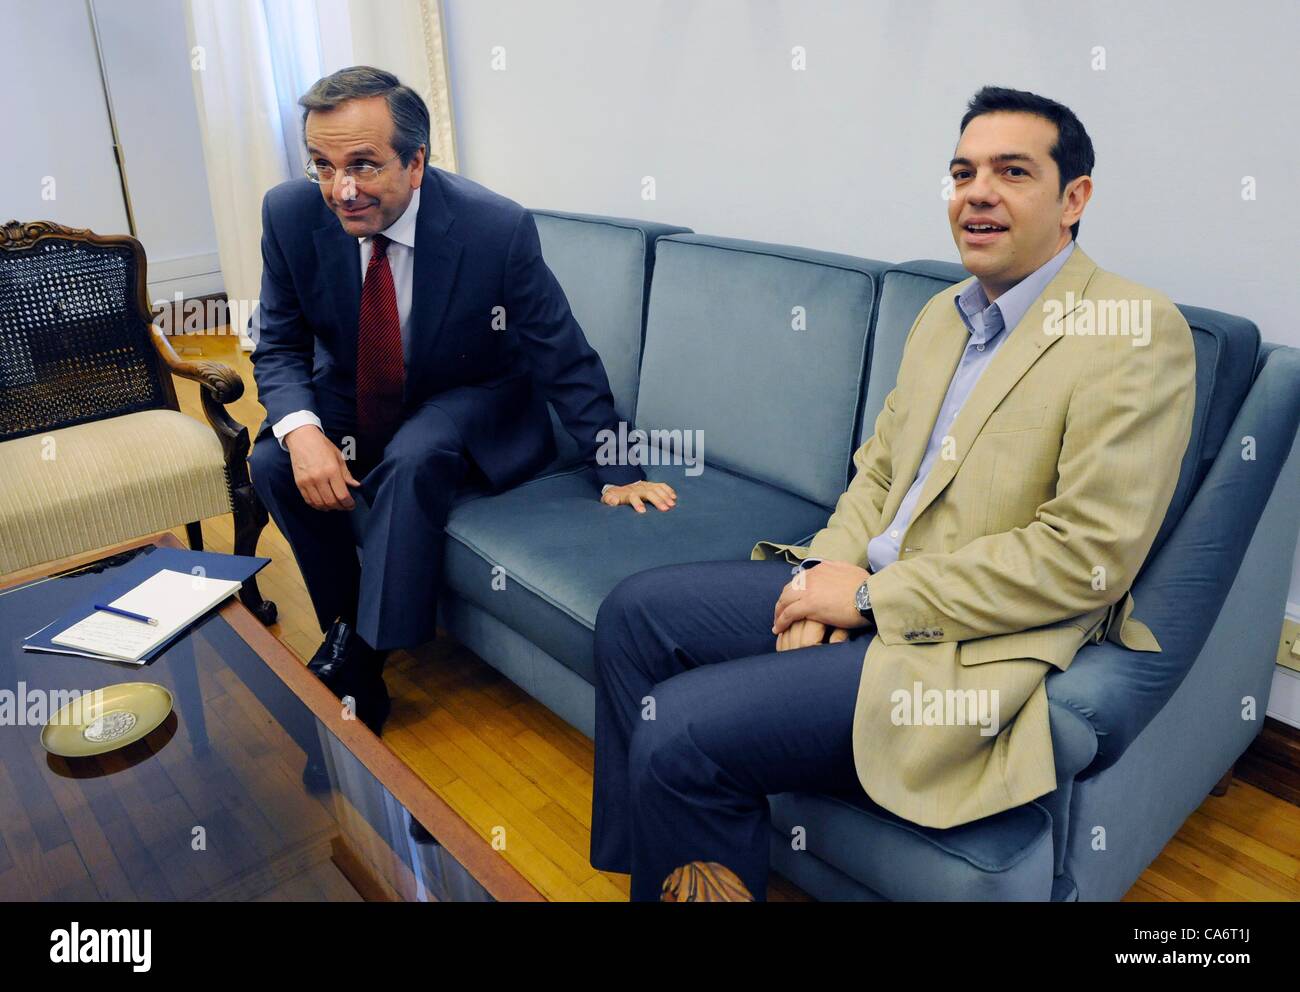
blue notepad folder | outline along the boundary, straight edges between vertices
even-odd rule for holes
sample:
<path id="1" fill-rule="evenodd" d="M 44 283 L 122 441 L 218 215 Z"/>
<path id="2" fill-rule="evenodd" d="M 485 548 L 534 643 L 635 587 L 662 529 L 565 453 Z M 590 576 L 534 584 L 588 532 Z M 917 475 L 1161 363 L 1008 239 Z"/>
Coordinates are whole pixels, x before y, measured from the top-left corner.
<path id="1" fill-rule="evenodd" d="M 165 568 L 189 574 L 200 568 L 206 576 L 213 579 L 245 581 L 270 562 L 269 558 L 232 555 L 159 547 L 128 562 L 99 574 L 101 582 L 89 584 L 91 587 L 82 600 L 60 617 L 23 641 L 23 647 L 28 650 L 66 652 L 66 648 L 53 643 L 52 639 L 91 614 L 97 603 L 112 602 Z M 171 638 L 158 645 L 140 659 L 140 664 L 147 663 L 170 646 L 187 629 L 183 629 Z"/>

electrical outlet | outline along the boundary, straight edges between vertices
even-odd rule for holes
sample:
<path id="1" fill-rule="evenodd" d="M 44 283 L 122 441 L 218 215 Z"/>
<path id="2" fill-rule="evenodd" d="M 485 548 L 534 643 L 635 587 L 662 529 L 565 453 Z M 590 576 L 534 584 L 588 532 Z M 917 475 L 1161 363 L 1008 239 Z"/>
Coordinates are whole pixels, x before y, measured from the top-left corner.
<path id="1" fill-rule="evenodd" d="M 1300 621 L 1284 619 L 1282 637 L 1277 657 L 1277 664 L 1287 667 L 1300 673 Z"/>

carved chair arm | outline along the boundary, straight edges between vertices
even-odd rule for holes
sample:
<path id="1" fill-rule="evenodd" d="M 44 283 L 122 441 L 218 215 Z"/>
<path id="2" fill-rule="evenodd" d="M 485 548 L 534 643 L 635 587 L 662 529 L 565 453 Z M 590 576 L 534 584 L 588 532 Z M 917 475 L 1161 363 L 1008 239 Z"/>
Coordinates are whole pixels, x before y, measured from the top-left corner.
<path id="1" fill-rule="evenodd" d="M 198 382 L 201 386 L 200 395 L 205 418 L 216 433 L 221 444 L 233 500 L 254 499 L 248 472 L 247 461 L 251 445 L 248 428 L 233 418 L 224 406 L 242 397 L 245 386 L 236 370 L 224 364 L 208 360 L 186 361 L 180 358 L 161 329 L 151 324 L 151 334 L 154 345 L 169 370 L 175 375 Z"/>
<path id="2" fill-rule="evenodd" d="M 207 360 L 187 361 L 180 358 L 158 325 L 150 325 L 154 346 L 171 372 L 179 377 L 199 382 L 218 404 L 226 405 L 240 398 L 244 391 L 244 384 L 238 373 L 232 368 L 221 363 Z"/>

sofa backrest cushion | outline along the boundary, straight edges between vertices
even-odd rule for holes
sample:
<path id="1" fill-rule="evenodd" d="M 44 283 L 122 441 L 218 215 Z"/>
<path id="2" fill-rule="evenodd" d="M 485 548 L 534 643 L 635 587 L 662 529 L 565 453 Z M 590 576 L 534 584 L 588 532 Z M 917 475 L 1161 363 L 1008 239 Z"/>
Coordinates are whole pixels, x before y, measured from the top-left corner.
<path id="1" fill-rule="evenodd" d="M 693 235 L 676 235 L 659 241 L 651 294 L 636 423 L 642 431 L 702 431 L 704 464 L 754 478 L 830 508 L 845 487 L 880 278 L 886 263 L 795 247 Z"/>
<path id="2" fill-rule="evenodd" d="M 545 261 L 557 278 L 588 341 L 600 356 L 607 373 L 618 417 L 631 422 L 636 406 L 645 313 L 654 261 L 654 249 L 656 238 L 688 229 L 636 220 L 540 210 L 533 211 Z"/>
<path id="3" fill-rule="evenodd" d="M 1171 504 L 1153 545 L 1148 562 L 1164 543 L 1212 465 L 1253 382 L 1260 345 L 1260 334 L 1255 324 L 1241 317 L 1197 307 L 1179 305 L 1179 309 L 1191 328 L 1196 356 L 1196 400 L 1191 434 Z M 1242 439 L 1233 439 L 1232 443 L 1239 444 Z"/>

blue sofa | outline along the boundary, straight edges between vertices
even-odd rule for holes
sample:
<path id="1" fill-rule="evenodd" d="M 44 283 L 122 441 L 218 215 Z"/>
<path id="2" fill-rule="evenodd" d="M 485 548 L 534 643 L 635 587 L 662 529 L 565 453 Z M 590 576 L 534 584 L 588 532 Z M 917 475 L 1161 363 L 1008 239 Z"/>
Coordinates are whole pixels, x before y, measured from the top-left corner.
<path id="1" fill-rule="evenodd" d="M 747 558 L 756 539 L 803 541 L 822 526 L 849 480 L 852 453 L 867 436 L 895 378 L 906 334 L 926 299 L 967 276 L 958 265 L 928 261 L 893 264 L 801 248 L 724 239 L 632 220 L 536 211 L 544 253 L 609 374 L 618 414 L 643 430 L 703 430 L 705 472 L 674 464 L 647 468 L 651 478 L 670 482 L 681 498 L 671 514 L 612 513 L 596 501 L 594 474 L 577 461 L 574 443 L 557 427 L 560 456 L 544 473 L 513 490 L 496 495 L 466 494 L 449 517 L 441 626 L 546 706 L 589 736 L 594 725 L 592 634 L 599 604 L 622 577 L 673 562 Z M 1262 725 L 1300 520 L 1297 425 L 1300 420 L 1300 350 L 1261 344 L 1256 326 L 1239 317 L 1183 306 L 1197 345 L 1197 402 L 1193 433 L 1172 507 L 1134 591 L 1139 614 L 1165 649 L 1159 654 L 1134 653 L 1109 642 L 1084 647 L 1069 669 L 1047 680 L 1058 789 L 1022 807 L 945 831 L 913 825 L 871 802 L 792 792 L 771 797 L 773 868 L 819 899 L 1118 900 L 1251 741 Z M 793 827 L 806 826 L 808 850 L 791 850 Z M 1254 719 L 1242 718 L 1246 699 L 1255 700 Z"/>

